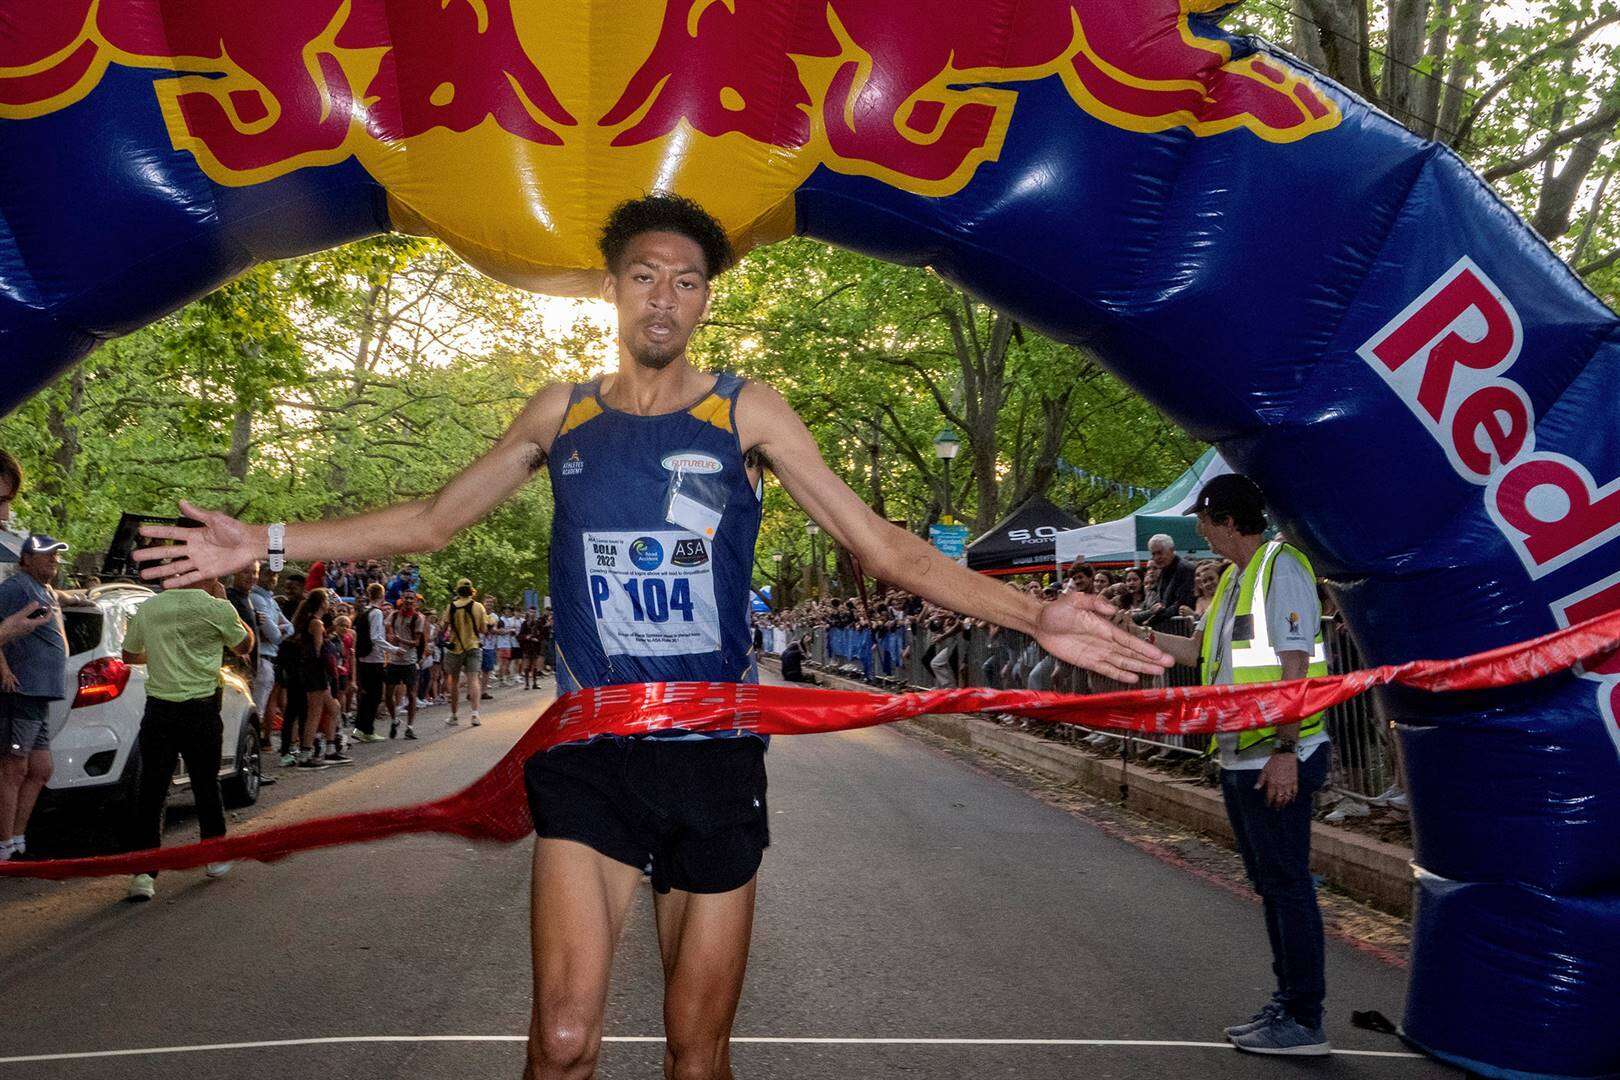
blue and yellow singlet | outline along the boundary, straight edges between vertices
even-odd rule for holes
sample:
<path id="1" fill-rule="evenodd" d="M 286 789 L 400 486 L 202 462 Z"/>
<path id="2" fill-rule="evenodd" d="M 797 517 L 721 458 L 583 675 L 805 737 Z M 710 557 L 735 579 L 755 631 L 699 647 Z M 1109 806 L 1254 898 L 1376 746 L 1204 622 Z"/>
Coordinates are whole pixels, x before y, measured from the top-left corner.
<path id="1" fill-rule="evenodd" d="M 754 681 L 757 677 L 750 654 L 750 583 L 761 514 L 760 492 L 749 479 L 734 420 L 742 378 L 723 372 L 710 392 L 688 409 L 649 417 L 612 409 L 601 399 L 599 380 L 573 386 L 564 420 L 547 461 L 555 499 L 550 558 L 559 693 L 586 687 L 657 681 Z M 670 509 L 672 489 L 696 493 L 711 513 L 720 508 L 712 527 Z"/>

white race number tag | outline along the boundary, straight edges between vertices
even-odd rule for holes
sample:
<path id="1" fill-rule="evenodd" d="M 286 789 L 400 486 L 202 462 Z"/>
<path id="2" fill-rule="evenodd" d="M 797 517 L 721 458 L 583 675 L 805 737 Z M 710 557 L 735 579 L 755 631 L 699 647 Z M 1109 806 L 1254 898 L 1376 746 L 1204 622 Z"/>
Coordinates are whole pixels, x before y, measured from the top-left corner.
<path id="1" fill-rule="evenodd" d="M 683 530 L 657 530 L 642 532 L 586 532 L 583 537 L 588 596 L 604 651 L 607 655 L 662 656 L 715 652 L 722 646 L 715 597 L 710 542 Z"/>

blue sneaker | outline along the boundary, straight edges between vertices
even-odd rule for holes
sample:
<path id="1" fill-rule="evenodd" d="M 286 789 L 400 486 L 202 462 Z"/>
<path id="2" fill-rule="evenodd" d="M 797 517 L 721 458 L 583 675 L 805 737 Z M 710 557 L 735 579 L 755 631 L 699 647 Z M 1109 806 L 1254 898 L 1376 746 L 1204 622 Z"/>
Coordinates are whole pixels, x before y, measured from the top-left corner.
<path id="1" fill-rule="evenodd" d="M 1303 1056 L 1325 1056 L 1331 1054 L 1331 1046 L 1321 1028 L 1305 1028 L 1290 1016 L 1282 1016 L 1245 1034 L 1231 1037 L 1230 1041 L 1238 1050 L 1257 1054 Z"/>
<path id="2" fill-rule="evenodd" d="M 1261 1027 L 1268 1025 L 1274 1020 L 1286 1015 L 1285 1011 L 1278 1001 L 1273 1000 L 1269 1002 L 1246 1022 L 1224 1028 L 1224 1034 L 1228 1039 L 1247 1034 Z"/>

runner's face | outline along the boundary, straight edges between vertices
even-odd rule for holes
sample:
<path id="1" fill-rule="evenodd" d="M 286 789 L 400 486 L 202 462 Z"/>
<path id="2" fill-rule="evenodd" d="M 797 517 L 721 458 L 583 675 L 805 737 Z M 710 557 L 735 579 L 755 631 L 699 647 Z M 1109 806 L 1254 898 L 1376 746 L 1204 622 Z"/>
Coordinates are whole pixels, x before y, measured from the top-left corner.
<path id="1" fill-rule="evenodd" d="M 606 276 L 603 296 L 617 308 L 621 351 L 645 367 L 659 371 L 684 354 L 690 336 L 705 313 L 709 295 L 703 251 L 695 241 L 678 233 L 655 231 L 633 236 L 623 254 L 619 271 Z"/>

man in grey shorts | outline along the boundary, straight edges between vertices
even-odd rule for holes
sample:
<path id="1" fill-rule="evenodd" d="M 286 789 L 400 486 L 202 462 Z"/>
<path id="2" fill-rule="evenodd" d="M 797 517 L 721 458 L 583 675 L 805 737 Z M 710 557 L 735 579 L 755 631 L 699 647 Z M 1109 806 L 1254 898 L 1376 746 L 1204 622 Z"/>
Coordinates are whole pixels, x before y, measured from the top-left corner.
<path id="1" fill-rule="evenodd" d="M 0 862 L 26 853 L 26 827 L 37 797 L 52 773 L 47 720 L 50 703 L 65 696 L 67 649 L 61 609 L 51 585 L 57 574 L 60 555 L 68 545 L 38 533 L 24 540 L 19 561 L 20 571 L 0 584 L 0 615 L 10 627 L 18 616 L 28 621 L 22 632 L 4 642 L 0 670 Z"/>
<path id="2" fill-rule="evenodd" d="M 482 638 L 487 629 L 487 610 L 476 598 L 477 593 L 469 578 L 461 578 L 456 585 L 454 598 L 440 623 L 450 638 L 444 657 L 444 665 L 449 677 L 449 690 L 451 713 L 445 724 L 452 726 L 459 723 L 458 701 L 460 680 L 464 675 L 467 681 L 467 698 L 471 712 L 471 724 L 480 725 L 479 706 L 481 698 Z"/>

